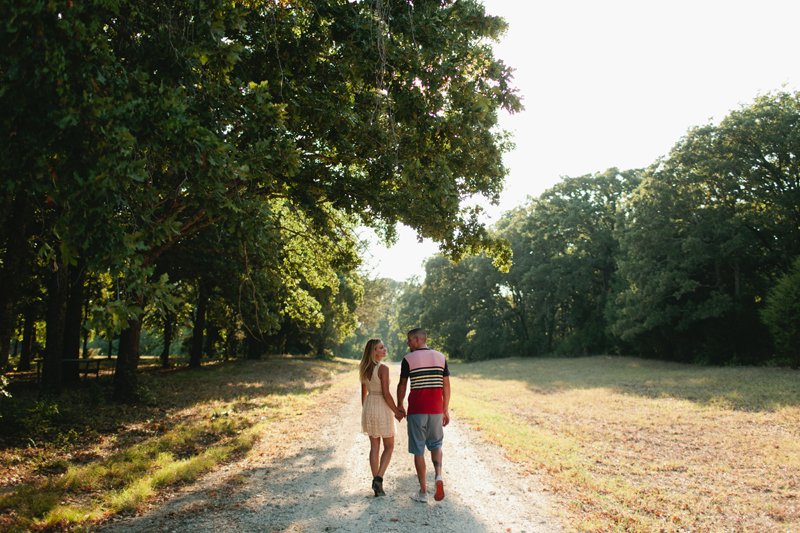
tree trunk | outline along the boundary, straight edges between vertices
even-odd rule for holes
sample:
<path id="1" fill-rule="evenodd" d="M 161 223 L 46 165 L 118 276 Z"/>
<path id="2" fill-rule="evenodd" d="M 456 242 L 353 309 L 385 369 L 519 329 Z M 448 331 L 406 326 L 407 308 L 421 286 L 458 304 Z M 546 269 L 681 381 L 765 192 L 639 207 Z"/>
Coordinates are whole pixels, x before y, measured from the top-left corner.
<path id="1" fill-rule="evenodd" d="M 279 335 L 279 341 L 277 347 L 279 355 L 285 355 L 287 352 L 287 343 L 289 342 L 290 332 L 287 328 L 281 328 Z"/>
<path id="2" fill-rule="evenodd" d="M 111 397 L 116 401 L 125 402 L 136 400 L 138 383 L 137 377 L 140 337 L 142 325 L 140 316 L 139 320 L 131 321 L 128 328 L 121 333 L 116 368 L 114 378 L 114 390 Z M 141 268 L 152 266 L 157 258 L 178 241 L 178 236 L 150 251 L 144 255 Z M 196 232 L 203 228 L 216 222 L 219 218 L 212 219 L 206 218 L 204 222 L 197 222 L 205 217 L 205 211 L 198 212 L 194 222 L 185 224 L 180 234 L 185 236 Z M 134 301 L 137 307 L 144 309 L 144 296 L 139 294 Z"/>
<path id="3" fill-rule="evenodd" d="M 88 346 L 88 330 L 85 326 L 86 316 L 86 312 L 84 315 L 84 324 L 82 324 L 83 342 L 81 352 L 83 358 L 90 358 L 87 350 Z"/>
<path id="4" fill-rule="evenodd" d="M 317 358 L 321 358 L 325 356 L 326 343 L 324 338 L 319 338 L 317 339 L 316 352 L 316 356 Z"/>
<path id="5" fill-rule="evenodd" d="M 84 292 L 84 303 L 83 308 L 84 310 L 82 327 L 83 339 L 82 351 L 81 352 L 83 358 L 89 358 L 88 347 L 88 340 L 89 330 L 86 326 L 88 319 L 89 304 L 91 297 L 91 290 L 89 286 L 86 286 Z M 87 281 L 91 280 L 90 279 L 87 274 Z"/>
<path id="6" fill-rule="evenodd" d="M 206 329 L 207 333 L 206 336 L 205 351 L 206 357 L 210 359 L 214 358 L 215 354 L 215 346 L 220 339 L 220 327 L 212 323 L 207 325 Z"/>
<path id="7" fill-rule="evenodd" d="M 68 268 L 61 266 L 51 274 L 48 283 L 47 308 L 46 315 L 46 342 L 43 360 L 42 378 L 40 386 L 40 396 L 47 395 L 60 395 L 63 389 L 62 374 L 63 343 L 67 305 L 69 294 L 69 285 Z"/>
<path id="8" fill-rule="evenodd" d="M 280 355 L 284 355 L 287 351 L 286 347 L 292 334 L 294 333 L 294 328 L 289 322 L 283 322 L 277 332 L 272 337 L 273 341 L 271 343 L 270 349 Z"/>
<path id="9" fill-rule="evenodd" d="M 138 396 L 138 379 L 137 375 L 139 359 L 140 338 L 142 326 L 141 316 L 138 320 L 130 320 L 128 328 L 121 332 L 119 338 L 118 352 L 114 375 L 112 399 L 117 402 L 126 403 L 136 401 Z M 140 294 L 132 299 L 132 303 L 143 310 L 146 302 L 144 296 Z"/>
<path id="10" fill-rule="evenodd" d="M 29 306 L 25 311 L 24 318 L 23 334 L 22 349 L 17 370 L 19 372 L 26 372 L 31 370 L 31 361 L 34 341 L 36 337 L 36 315 L 33 306 Z"/>
<path id="11" fill-rule="evenodd" d="M 123 403 L 132 402 L 137 399 L 138 381 L 137 375 L 139 354 L 139 348 L 141 329 L 141 320 L 132 320 L 126 329 L 120 333 L 114 374 L 112 400 Z M 143 296 L 136 299 L 135 305 L 140 306 L 143 302 Z M 113 335 L 109 343 L 109 355 L 112 351 Z"/>
<path id="12" fill-rule="evenodd" d="M 174 325 L 176 318 L 175 314 L 170 312 L 166 312 L 163 318 L 163 325 L 164 347 L 160 357 L 162 368 L 169 368 L 170 366 L 169 358 L 172 340 L 175 327 Z"/>
<path id="13" fill-rule="evenodd" d="M 113 384 L 113 401 L 125 403 L 137 400 L 138 381 L 137 372 L 138 366 L 140 337 L 142 324 L 140 320 L 129 322 L 129 327 L 121 332 L 119 339 L 119 344 Z"/>
<path id="14" fill-rule="evenodd" d="M 189 367 L 194 368 L 200 367 L 202 355 L 203 343 L 203 336 L 205 328 L 206 309 L 209 297 L 208 292 L 208 288 L 206 284 L 201 282 L 199 290 L 198 300 L 191 347 Z"/>
<path id="15" fill-rule="evenodd" d="M 9 236 L 7 242 L 3 265 L 0 271 L 0 285 L 3 289 L 0 293 L 0 375 L 5 373 L 8 364 L 10 343 L 15 324 L 15 304 L 17 300 L 19 288 L 22 284 L 20 279 L 23 275 L 23 267 L 28 250 L 27 231 L 30 210 L 26 194 L 18 194 L 13 201 L 13 211 L 9 219 L 4 222 L 7 226 Z"/>
<path id="16" fill-rule="evenodd" d="M 80 351 L 85 282 L 86 278 L 86 259 L 80 259 L 76 267 L 70 267 L 70 288 L 66 314 L 64 337 L 64 348 L 63 355 L 64 359 L 79 359 Z M 65 381 L 80 381 L 79 366 L 77 362 L 63 365 L 63 377 Z"/>
<path id="17" fill-rule="evenodd" d="M 224 360 L 228 361 L 227 360 L 235 358 L 238 344 L 237 333 L 237 329 L 234 323 L 228 327 L 226 334 L 226 338 L 224 352 Z"/>
<path id="18" fill-rule="evenodd" d="M 519 321 L 518 328 L 521 333 L 521 340 L 523 341 L 523 345 L 527 348 L 528 341 L 530 337 L 528 330 L 526 309 L 523 295 L 517 291 L 513 291 L 513 297 L 512 312 L 516 313 Z"/>
<path id="19" fill-rule="evenodd" d="M 260 360 L 263 354 L 264 350 L 264 344 L 260 341 L 249 335 L 245 339 L 246 355 L 247 360 Z"/>

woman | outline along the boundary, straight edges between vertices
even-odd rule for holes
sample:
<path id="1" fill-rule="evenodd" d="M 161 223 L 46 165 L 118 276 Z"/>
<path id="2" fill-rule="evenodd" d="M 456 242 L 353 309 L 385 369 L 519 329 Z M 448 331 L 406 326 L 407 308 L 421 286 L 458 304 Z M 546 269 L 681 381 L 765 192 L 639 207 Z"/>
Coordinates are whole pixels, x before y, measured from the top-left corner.
<path id="1" fill-rule="evenodd" d="M 370 454 L 369 458 L 373 477 L 372 487 L 376 497 L 385 495 L 382 485 L 384 475 L 390 461 L 394 446 L 395 426 L 394 419 L 402 420 L 403 414 L 398 409 L 390 392 L 388 367 L 380 362 L 386 355 L 386 349 L 383 342 L 379 339 L 372 339 L 367 342 L 359 367 L 359 375 L 361 383 L 362 409 L 361 423 L 363 432 L 368 434 L 370 441 Z M 380 444 L 383 439 L 384 451 L 380 455 Z"/>

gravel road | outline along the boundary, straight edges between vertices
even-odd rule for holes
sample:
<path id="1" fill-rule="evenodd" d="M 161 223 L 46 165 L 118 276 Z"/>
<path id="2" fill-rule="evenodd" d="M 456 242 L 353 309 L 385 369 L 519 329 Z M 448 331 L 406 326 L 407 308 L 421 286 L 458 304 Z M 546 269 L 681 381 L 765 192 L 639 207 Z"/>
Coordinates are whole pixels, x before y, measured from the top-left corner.
<path id="1" fill-rule="evenodd" d="M 422 504 L 409 499 L 412 492 L 418 489 L 412 456 L 408 455 L 405 422 L 399 422 L 394 454 L 384 482 L 387 497 L 373 498 L 368 460 L 369 443 L 366 436 L 360 433 L 360 398 L 358 384 L 341 392 L 323 395 L 325 403 L 316 418 L 317 434 L 305 439 L 291 452 L 279 459 L 264 459 L 254 452 L 241 461 L 219 468 L 183 491 L 172 493 L 166 501 L 139 516 L 119 517 L 95 530 L 105 533 L 162 532 L 224 533 L 228 532 L 304 532 L 370 533 L 383 531 L 488 533 L 492 532 L 563 533 L 564 529 L 546 493 L 542 491 L 535 477 L 521 475 L 516 466 L 505 458 L 501 449 L 484 441 L 479 433 L 457 418 L 457 404 L 450 424 L 445 430 L 443 457 L 446 498 L 442 501 Z M 396 386 L 400 365 L 390 363 L 391 383 Z M 433 491 L 433 468 L 428 464 L 429 491 Z"/>

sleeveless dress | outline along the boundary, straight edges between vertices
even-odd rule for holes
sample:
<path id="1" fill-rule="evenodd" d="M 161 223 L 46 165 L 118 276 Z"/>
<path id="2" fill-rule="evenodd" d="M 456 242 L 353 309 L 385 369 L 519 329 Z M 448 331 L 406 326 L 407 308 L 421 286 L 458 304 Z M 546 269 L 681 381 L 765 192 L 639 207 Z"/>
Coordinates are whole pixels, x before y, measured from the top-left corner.
<path id="1" fill-rule="evenodd" d="M 378 370 L 380 365 L 376 365 L 373 371 L 372 376 L 366 384 L 368 392 L 362 408 L 361 424 L 363 433 L 367 433 L 371 437 L 379 437 L 383 438 L 395 436 L 395 419 L 392 411 L 386 402 L 383 396 L 380 378 L 378 376 Z"/>

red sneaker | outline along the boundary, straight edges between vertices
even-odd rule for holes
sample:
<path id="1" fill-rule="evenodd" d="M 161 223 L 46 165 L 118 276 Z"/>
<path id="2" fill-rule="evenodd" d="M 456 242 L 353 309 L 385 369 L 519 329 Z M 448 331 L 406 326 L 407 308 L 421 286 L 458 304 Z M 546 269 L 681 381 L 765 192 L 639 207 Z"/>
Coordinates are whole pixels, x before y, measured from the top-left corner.
<path id="1" fill-rule="evenodd" d="M 436 501 L 440 501 L 444 499 L 445 495 L 443 485 L 443 481 L 441 480 L 437 480 L 436 483 L 436 491 L 434 496 L 434 500 Z"/>

